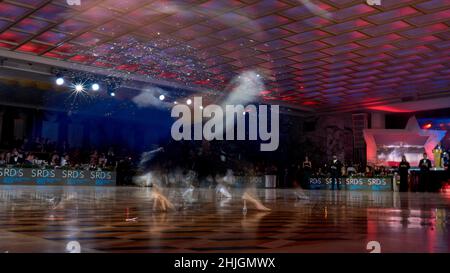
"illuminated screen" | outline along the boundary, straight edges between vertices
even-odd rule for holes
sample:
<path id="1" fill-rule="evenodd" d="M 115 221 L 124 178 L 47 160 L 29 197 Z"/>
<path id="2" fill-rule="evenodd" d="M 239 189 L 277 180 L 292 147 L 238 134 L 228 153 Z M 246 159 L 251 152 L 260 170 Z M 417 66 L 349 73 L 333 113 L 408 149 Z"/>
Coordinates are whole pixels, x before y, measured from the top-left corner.
<path id="1" fill-rule="evenodd" d="M 397 166 L 401 159 L 404 154 L 412 166 L 417 166 L 425 150 L 424 146 L 427 140 L 427 136 L 414 136 L 403 134 L 389 134 L 385 135 L 381 134 L 375 134 L 374 137 L 377 144 L 377 164 L 392 166 Z"/>

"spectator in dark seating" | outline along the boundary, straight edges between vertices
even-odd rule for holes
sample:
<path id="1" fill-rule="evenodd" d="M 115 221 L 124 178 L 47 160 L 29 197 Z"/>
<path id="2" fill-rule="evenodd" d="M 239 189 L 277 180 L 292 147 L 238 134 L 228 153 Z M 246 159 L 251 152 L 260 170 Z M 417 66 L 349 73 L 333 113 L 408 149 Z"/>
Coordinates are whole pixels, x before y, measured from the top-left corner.
<path id="1" fill-rule="evenodd" d="M 110 166 L 114 166 L 112 167 L 116 166 L 116 157 L 114 153 L 114 150 L 111 148 L 110 147 L 107 153 L 106 160 L 107 158 L 107 165 Z"/>
<path id="2" fill-rule="evenodd" d="M 98 160 L 98 164 L 100 168 L 105 168 L 107 163 L 107 159 L 105 154 L 103 153 L 102 153 L 99 158 Z"/>
<path id="3" fill-rule="evenodd" d="M 3 153 L 0 153 L 0 166 L 5 165 L 6 165 L 7 161 L 6 160 L 6 155 L 3 151 Z"/>
<path id="4" fill-rule="evenodd" d="M 349 165 L 348 163 L 347 172 L 348 176 L 350 176 L 350 177 L 356 174 L 357 171 L 354 164 L 351 161 Z"/>
<path id="5" fill-rule="evenodd" d="M 25 138 L 23 142 L 22 148 L 20 148 L 24 151 L 31 151 L 33 149 L 33 145 L 32 144 L 29 140 L 28 138 Z"/>
<path id="6" fill-rule="evenodd" d="M 71 158 L 71 162 L 76 165 L 78 165 L 82 163 L 81 154 L 80 150 L 78 149 L 76 149 L 70 157 Z"/>
<path id="7" fill-rule="evenodd" d="M 34 151 L 41 152 L 43 151 L 43 146 L 40 138 L 38 138 L 40 137 L 36 138 L 33 144 L 33 148 L 32 148 Z"/>
<path id="8" fill-rule="evenodd" d="M 12 151 L 9 161 L 9 164 L 15 165 L 23 163 L 23 155 L 19 153 L 20 152 L 16 149 L 13 149 L 13 153 Z"/>
<path id="9" fill-rule="evenodd" d="M 374 172 L 372 167 L 368 165 L 366 166 L 365 175 L 367 177 L 372 177 L 374 176 Z"/>
<path id="10" fill-rule="evenodd" d="M 5 154 L 5 158 L 6 164 L 10 164 L 11 154 L 12 153 L 8 152 Z"/>
<path id="11" fill-rule="evenodd" d="M 51 162 L 50 165 L 53 166 L 60 166 L 60 156 L 55 152 L 57 151 L 55 151 L 52 156 L 51 158 Z"/>
<path id="12" fill-rule="evenodd" d="M 302 164 L 303 177 L 302 178 L 302 185 L 304 188 L 308 188 L 309 186 L 310 181 L 310 177 L 312 173 L 312 162 L 310 161 L 308 156 L 305 156 L 305 158 Z"/>
<path id="13" fill-rule="evenodd" d="M 99 156 L 97 151 L 95 150 L 90 156 L 90 165 L 93 166 L 97 166 L 98 164 L 98 160 Z"/>
<path id="14" fill-rule="evenodd" d="M 24 165 L 31 166 L 35 164 L 35 158 L 33 154 L 32 153 L 28 153 L 25 158 L 24 163 Z"/>
<path id="15" fill-rule="evenodd" d="M 42 138 L 41 141 L 42 148 L 42 152 L 46 152 L 48 147 L 48 140 L 46 138 Z"/>
<path id="16" fill-rule="evenodd" d="M 70 166 L 70 159 L 68 154 L 65 154 L 61 159 L 61 167 Z"/>

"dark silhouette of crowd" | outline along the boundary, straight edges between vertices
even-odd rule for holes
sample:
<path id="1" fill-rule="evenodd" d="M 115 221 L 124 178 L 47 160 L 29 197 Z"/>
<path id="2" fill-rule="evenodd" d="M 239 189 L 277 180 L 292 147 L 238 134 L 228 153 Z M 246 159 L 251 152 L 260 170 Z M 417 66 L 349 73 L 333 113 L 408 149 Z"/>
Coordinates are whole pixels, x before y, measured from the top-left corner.
<path id="1" fill-rule="evenodd" d="M 114 148 L 110 147 L 106 149 L 89 149 L 71 148 L 66 142 L 60 145 L 47 139 L 36 138 L 32 141 L 25 139 L 24 140 L 16 139 L 13 144 L 8 147 L 3 145 L 0 149 L 0 166 L 7 166 L 37 168 L 62 168 L 85 169 L 95 170 L 99 169 L 106 170 L 115 170 L 119 165 L 125 161 L 129 161 L 129 167 L 132 167 L 132 159 L 138 157 L 125 150 L 117 152 Z"/>
<path id="2" fill-rule="evenodd" d="M 16 139 L 12 145 L 0 148 L 0 166 L 39 168 L 58 168 L 96 170 L 116 170 L 118 184 L 132 185 L 133 176 L 154 169 L 170 171 L 176 168 L 194 171 L 200 180 L 209 176 L 224 175 L 230 168 L 236 176 L 254 176 L 277 175 L 279 187 L 288 187 L 297 186 L 308 187 L 309 177 L 327 177 L 331 174 L 328 163 L 317 164 L 313 161 L 307 161 L 307 170 L 305 170 L 305 163 L 298 159 L 287 161 L 279 160 L 276 154 L 264 153 L 259 152 L 259 143 L 245 142 L 203 141 L 178 141 L 170 140 L 149 149 L 160 149 L 151 160 L 144 160 L 143 156 L 146 151 L 137 151 L 133 153 L 129 151 L 115 147 L 84 149 L 71 147 L 65 143 L 58 144 L 47 139 L 37 138 L 31 141 L 27 139 L 21 140 Z M 344 162 L 340 171 L 340 177 L 350 177 L 354 176 L 367 177 L 387 176 L 393 174 L 393 170 L 382 166 L 366 166 L 349 162 Z"/>

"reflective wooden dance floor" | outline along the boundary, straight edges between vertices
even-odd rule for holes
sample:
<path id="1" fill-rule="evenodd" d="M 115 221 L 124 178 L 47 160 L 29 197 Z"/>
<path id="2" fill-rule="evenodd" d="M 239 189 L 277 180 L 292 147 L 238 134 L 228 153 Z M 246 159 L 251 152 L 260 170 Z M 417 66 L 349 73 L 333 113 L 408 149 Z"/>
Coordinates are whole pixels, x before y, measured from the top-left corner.
<path id="1" fill-rule="evenodd" d="M 213 189 L 195 190 L 191 199 L 183 202 L 181 189 L 167 189 L 163 192 L 173 201 L 177 209 L 166 212 L 155 210 L 151 198 L 151 188 L 125 187 L 52 187 L 0 186 L 0 252 L 66 252 L 67 244 L 72 241 L 80 242 L 81 252 L 194 252 L 200 253 L 213 252 L 263 252 L 267 253 L 306 252 L 367 252 L 368 241 L 379 241 L 382 252 L 450 252 L 449 228 L 450 194 L 436 193 L 408 193 L 340 191 L 304 191 L 307 198 L 297 199 L 294 190 L 272 189 L 253 192 L 266 206 L 271 208 L 272 212 L 257 212 L 249 203 L 247 212 L 243 213 L 242 190 L 232 190 L 232 199 L 218 199 Z"/>

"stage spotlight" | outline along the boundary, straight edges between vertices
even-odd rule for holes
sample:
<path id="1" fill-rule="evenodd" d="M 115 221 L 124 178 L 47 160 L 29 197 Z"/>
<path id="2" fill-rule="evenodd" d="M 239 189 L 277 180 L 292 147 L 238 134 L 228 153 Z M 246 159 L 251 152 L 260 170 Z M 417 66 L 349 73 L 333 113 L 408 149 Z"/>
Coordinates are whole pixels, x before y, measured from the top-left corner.
<path id="1" fill-rule="evenodd" d="M 60 77 L 59 76 L 56 80 L 56 84 L 60 86 L 64 84 L 65 80 L 64 82 L 64 78 Z"/>
<path id="2" fill-rule="evenodd" d="M 94 85 L 93 83 L 91 87 L 93 91 L 98 91 L 100 89 L 100 85 L 96 83 L 94 83 Z"/>
<path id="3" fill-rule="evenodd" d="M 189 105 L 193 104 L 192 103 L 192 100 L 190 99 L 189 99 L 185 102 Z"/>
<path id="4" fill-rule="evenodd" d="M 76 92 L 80 92 L 84 91 L 84 86 L 81 84 L 76 84 L 75 86 L 75 90 Z"/>
<path id="5" fill-rule="evenodd" d="M 165 98 L 165 96 L 164 95 L 160 95 L 159 98 L 162 102 Z"/>
<path id="6" fill-rule="evenodd" d="M 109 86 L 108 84 L 106 88 L 107 90 L 107 94 L 112 97 L 115 97 L 116 95 L 115 91 L 117 90 L 117 86 L 114 84 L 109 84 Z"/>
<path id="7" fill-rule="evenodd" d="M 425 129 L 430 129 L 432 127 L 432 123 L 428 122 L 430 123 L 426 123 L 423 127 Z"/>
<path id="8" fill-rule="evenodd" d="M 174 101 L 174 104 L 178 104 L 178 102 L 176 101 Z"/>

